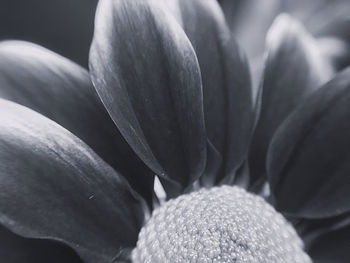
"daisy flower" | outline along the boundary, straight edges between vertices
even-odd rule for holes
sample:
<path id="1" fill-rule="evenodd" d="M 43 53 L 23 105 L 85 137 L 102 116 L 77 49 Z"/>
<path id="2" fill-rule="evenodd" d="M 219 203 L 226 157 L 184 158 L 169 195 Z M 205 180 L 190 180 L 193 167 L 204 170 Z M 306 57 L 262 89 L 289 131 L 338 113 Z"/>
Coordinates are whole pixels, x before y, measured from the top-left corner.
<path id="1" fill-rule="evenodd" d="M 267 33 L 265 58 L 260 84 L 254 93 L 247 59 L 235 39 L 217 2 L 213 0 L 100 0 L 96 14 L 94 35 L 90 50 L 88 71 L 67 59 L 35 44 L 21 41 L 2 41 L 0 47 L 0 215 L 2 251 L 8 251 L 6 262 L 73 262 L 100 263 L 124 262 L 143 263 L 171 262 L 304 263 L 347 262 L 349 258 L 350 224 L 349 137 L 346 131 L 350 130 L 350 69 L 339 70 L 330 56 L 300 22 L 286 14 L 279 15 Z"/>

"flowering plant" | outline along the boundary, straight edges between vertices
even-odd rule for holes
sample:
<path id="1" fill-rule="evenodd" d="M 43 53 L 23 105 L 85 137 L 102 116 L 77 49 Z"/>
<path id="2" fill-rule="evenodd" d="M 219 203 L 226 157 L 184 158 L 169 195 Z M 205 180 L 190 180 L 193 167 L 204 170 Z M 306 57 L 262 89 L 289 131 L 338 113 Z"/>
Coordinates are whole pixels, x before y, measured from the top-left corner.
<path id="1" fill-rule="evenodd" d="M 296 20 L 285 14 L 279 15 L 268 32 L 263 74 L 257 94 L 253 92 L 247 60 L 232 34 L 217 1 L 183 0 L 172 1 L 140 0 L 100 0 L 96 16 L 94 36 L 90 51 L 88 71 L 65 58 L 34 44 L 18 41 L 0 42 L 0 196 L 0 222 L 3 227 L 0 238 L 13 240 L 6 245 L 24 241 L 19 237 L 55 240 L 73 249 L 80 258 L 72 256 L 64 262 L 104 263 L 109 262 L 301 262 L 348 262 L 350 210 L 349 157 L 350 138 L 346 132 L 349 128 L 350 71 L 346 68 L 339 73 L 335 63 L 338 57 L 325 54 L 315 38 Z M 163 200 L 153 192 L 155 179 L 162 184 L 169 201 Z"/>

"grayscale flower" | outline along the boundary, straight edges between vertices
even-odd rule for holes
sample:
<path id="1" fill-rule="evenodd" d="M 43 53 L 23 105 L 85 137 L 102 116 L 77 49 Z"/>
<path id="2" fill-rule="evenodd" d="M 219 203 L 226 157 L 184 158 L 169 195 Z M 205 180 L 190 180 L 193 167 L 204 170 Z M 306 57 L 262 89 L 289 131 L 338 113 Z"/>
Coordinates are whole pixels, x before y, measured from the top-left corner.
<path id="1" fill-rule="evenodd" d="M 228 25 L 219 4 L 213 0 L 100 0 L 96 14 L 94 35 L 90 50 L 88 71 L 67 59 L 35 44 L 22 41 L 0 41 L 0 183 L 0 254 L 6 263 L 23 262 L 70 262 L 103 263 L 122 262 L 145 263 L 177 262 L 326 263 L 346 263 L 349 258 L 350 224 L 350 187 L 349 174 L 350 138 L 347 132 L 350 128 L 350 68 L 340 71 L 316 39 L 294 18 L 286 14 L 278 15 L 267 34 L 264 67 L 258 91 L 254 95 L 248 63 Z M 166 201 L 158 193 L 160 182 L 166 194 Z"/>

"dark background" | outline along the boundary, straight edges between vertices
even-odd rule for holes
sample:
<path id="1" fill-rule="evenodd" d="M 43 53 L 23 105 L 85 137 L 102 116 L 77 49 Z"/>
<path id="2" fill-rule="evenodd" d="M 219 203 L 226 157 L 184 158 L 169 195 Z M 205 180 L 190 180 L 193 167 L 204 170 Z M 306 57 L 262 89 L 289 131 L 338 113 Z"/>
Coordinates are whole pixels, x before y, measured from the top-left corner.
<path id="1" fill-rule="evenodd" d="M 88 55 L 89 48 L 93 32 L 94 16 L 97 0 L 0 0 L 0 40 L 9 39 L 17 39 L 30 41 L 41 45 L 69 58 L 82 65 L 87 67 Z"/>

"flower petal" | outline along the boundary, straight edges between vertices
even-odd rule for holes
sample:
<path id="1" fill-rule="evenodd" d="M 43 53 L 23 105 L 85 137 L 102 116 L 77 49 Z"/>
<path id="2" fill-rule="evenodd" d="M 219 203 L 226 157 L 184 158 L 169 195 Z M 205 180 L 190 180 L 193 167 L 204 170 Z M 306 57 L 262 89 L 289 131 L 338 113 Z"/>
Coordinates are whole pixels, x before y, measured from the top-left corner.
<path id="1" fill-rule="evenodd" d="M 282 122 L 301 101 L 315 91 L 325 82 L 331 78 L 333 70 L 328 60 L 325 59 L 318 50 L 317 43 L 307 31 L 296 21 L 287 15 L 281 14 L 275 21 L 268 34 L 267 41 L 267 58 L 265 62 L 265 68 L 262 85 L 261 110 L 257 126 L 254 134 L 249 158 L 251 171 L 251 182 L 253 183 L 266 173 L 266 153 L 272 137 L 278 127 Z"/>
<path id="2" fill-rule="evenodd" d="M 323 235 L 314 241 L 314 243 L 307 249 L 309 254 L 312 258 L 314 263 L 348 263 L 350 256 L 350 225 L 348 225 L 343 228 Z"/>
<path id="3" fill-rule="evenodd" d="M 250 62 L 262 54 L 264 50 L 264 42 L 266 34 L 273 20 L 281 11 L 282 1 L 278 0 L 267 0 L 263 1 L 257 0 L 222 0 L 221 4 L 226 16 L 226 18 L 238 42 L 244 49 L 248 56 Z"/>
<path id="4" fill-rule="evenodd" d="M 149 170 L 130 148 L 105 110 L 92 85 L 88 74 L 86 70 L 70 61 L 46 49 L 31 43 L 19 41 L 6 41 L 0 43 L 0 97 L 13 101 L 28 107 L 42 114 L 58 123 L 73 133 L 85 142 L 106 161 L 127 178 L 135 189 L 143 195 L 148 201 L 152 200 L 153 186 L 153 176 Z"/>
<path id="5" fill-rule="evenodd" d="M 317 0 L 308 1 L 300 0 L 287 0 L 284 4 L 284 11 L 290 13 L 294 16 L 301 20 L 312 33 L 318 35 L 324 31 L 331 24 L 344 19 L 349 18 L 350 1 L 346 0 L 331 0 L 333 1 Z"/>
<path id="6" fill-rule="evenodd" d="M 348 133 L 350 126 L 350 112 L 349 108 L 350 92 L 350 68 L 348 68 L 307 99 L 286 120 L 275 133 L 269 149 L 268 158 L 268 173 L 271 189 L 275 196 L 277 207 L 281 210 L 296 216 L 310 218 L 319 218 L 339 215 L 350 210 L 350 201 L 349 197 L 350 187 L 349 175 L 350 167 L 350 141 Z"/>
<path id="7" fill-rule="evenodd" d="M 223 158 L 223 171 L 224 175 L 232 175 L 243 162 L 246 156 L 254 119 L 249 68 L 245 56 L 241 51 L 231 33 L 221 9 L 216 0 L 196 1 L 198 0 L 174 0 L 177 1 L 181 16 L 180 21 L 196 52 L 200 66 L 203 86 L 204 109 L 204 113 L 207 132 L 208 137 Z M 223 175 L 220 176 L 216 179 L 222 179 Z"/>
<path id="8" fill-rule="evenodd" d="M 350 65 L 350 40 L 348 43 L 343 39 L 331 36 L 328 37 L 318 38 L 318 43 L 325 56 L 329 56 L 328 57 L 332 64 L 334 68 L 338 71 L 340 71 Z"/>
<path id="9" fill-rule="evenodd" d="M 201 175 L 205 167 L 206 157 L 206 138 L 204 125 L 202 93 L 200 73 L 196 57 L 192 47 L 183 31 L 173 18 L 165 12 L 166 7 L 158 1 L 146 0 L 137 0 L 133 1 L 123 0 L 101 0 L 97 11 L 95 33 L 90 55 L 90 65 L 93 82 L 105 106 L 126 140 L 145 163 L 157 174 L 180 184 L 186 186 Z"/>
<path id="10" fill-rule="evenodd" d="M 0 223 L 16 233 L 25 237 L 40 238 L 46 238 L 64 242 L 76 251 L 85 262 L 93 263 L 102 262 L 109 262 L 120 253 L 122 249 L 134 246 L 136 242 L 139 230 L 143 223 L 144 205 L 141 198 L 133 192 L 125 180 L 121 177 L 86 145 L 72 134 L 60 126 L 41 115 L 27 108 L 6 100 L 0 99 L 0 108 Z"/>
<path id="11" fill-rule="evenodd" d="M 297 231 L 302 238 L 306 247 L 310 247 L 317 238 L 328 233 L 333 232 L 346 226 L 350 224 L 350 212 L 348 212 L 343 214 L 333 217 L 317 219 L 313 219 L 301 218 L 294 219 L 294 226 Z"/>
<path id="12" fill-rule="evenodd" d="M 333 60 L 333 64 L 335 65 L 337 69 L 342 69 L 350 65 L 350 16 L 346 19 L 338 19 L 330 24 L 319 33 L 319 36 L 321 40 L 321 46 L 326 54 Z"/>
<path id="13" fill-rule="evenodd" d="M 55 263 L 83 263 L 77 254 L 71 249 L 67 247 L 60 243 L 49 240 L 44 240 L 24 238 L 19 236 L 0 226 L 0 257 L 2 262 L 7 263 L 48 263 L 46 262 Z"/>
<path id="14" fill-rule="evenodd" d="M 225 15 L 225 16 L 227 23 L 231 29 L 236 27 L 236 23 L 240 22 L 239 21 L 240 15 L 245 6 L 247 2 L 247 0 L 238 0 L 234 1 L 228 0 L 217 0 L 220 5 Z"/>

